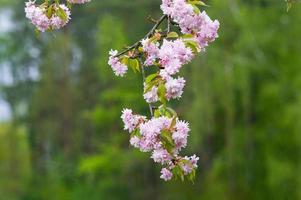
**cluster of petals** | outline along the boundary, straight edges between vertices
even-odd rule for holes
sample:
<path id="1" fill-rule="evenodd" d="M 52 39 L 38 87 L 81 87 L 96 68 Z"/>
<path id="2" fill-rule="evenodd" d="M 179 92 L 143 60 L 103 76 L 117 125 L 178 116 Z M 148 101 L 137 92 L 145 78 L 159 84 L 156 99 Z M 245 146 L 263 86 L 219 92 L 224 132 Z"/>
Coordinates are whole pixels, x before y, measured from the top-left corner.
<path id="1" fill-rule="evenodd" d="M 26 17 L 30 20 L 32 24 L 36 26 L 36 27 L 39 31 L 44 32 L 49 29 L 59 29 L 64 26 L 68 23 L 70 19 L 71 13 L 68 7 L 64 4 L 56 5 L 53 7 L 54 11 L 52 15 L 53 16 L 48 17 L 46 13 L 47 13 L 47 7 L 40 5 L 42 6 L 37 6 L 34 1 L 27 1 L 25 5 L 25 9 Z M 62 9 L 65 13 L 66 15 L 66 19 L 64 20 L 59 17 L 56 13 L 57 9 Z"/>
<path id="2" fill-rule="evenodd" d="M 124 130 L 126 130 L 130 132 L 130 133 L 134 131 L 137 128 L 138 124 L 144 121 L 145 121 L 146 117 L 139 115 L 133 114 L 132 110 L 128 109 L 124 109 L 122 112 L 122 113 L 121 117 L 124 124 Z"/>
<path id="3" fill-rule="evenodd" d="M 151 91 L 146 92 L 143 96 L 146 102 L 149 103 L 157 102 L 159 100 L 158 91 L 158 87 L 154 86 L 149 90 Z"/>
<path id="4" fill-rule="evenodd" d="M 168 100 L 181 98 L 186 81 L 182 77 L 174 78 L 170 76 L 167 76 L 163 78 L 165 82 L 165 86 L 166 90 L 165 98 Z M 159 99 L 158 92 L 158 88 L 157 86 L 153 86 L 148 92 L 144 93 L 143 97 L 147 103 L 154 103 L 158 101 Z"/>
<path id="5" fill-rule="evenodd" d="M 161 8 L 164 14 L 169 16 L 178 24 L 181 29 L 182 33 L 187 34 L 195 34 L 195 40 L 198 42 L 200 49 L 204 49 L 208 44 L 210 42 L 214 41 L 218 36 L 217 32 L 220 24 L 218 20 L 211 20 L 205 11 L 199 13 L 195 12 L 193 6 L 185 0 L 162 0 Z"/>
<path id="6" fill-rule="evenodd" d="M 197 163 L 198 157 L 194 156 L 188 157 L 187 156 L 183 157 L 179 156 L 179 151 L 187 145 L 187 140 L 189 131 L 190 131 L 188 123 L 177 119 L 173 128 L 172 126 L 172 119 L 167 117 L 159 117 L 148 120 L 144 116 L 133 114 L 133 111 L 129 109 L 124 109 L 121 117 L 124 123 L 124 129 L 130 133 L 137 132 L 131 136 L 130 143 L 133 147 L 137 148 L 143 152 L 152 152 L 151 158 L 155 161 L 154 162 L 162 164 L 164 167 L 161 172 L 162 173 L 161 178 L 165 180 L 170 180 L 173 176 L 170 171 L 177 165 L 181 168 L 184 174 L 186 175 L 192 172 L 192 170 L 197 168 Z M 174 146 L 172 150 L 167 150 L 165 147 L 161 136 L 163 131 L 165 131 L 168 130 L 171 134 L 171 139 L 173 140 Z M 175 160 L 177 161 L 175 165 Z"/>
<path id="7" fill-rule="evenodd" d="M 184 42 L 182 39 L 178 39 L 173 41 L 164 39 L 160 48 L 158 42 L 153 42 L 149 39 L 145 39 L 141 41 L 143 50 L 146 54 L 146 58 L 145 65 L 148 66 L 153 65 L 158 58 L 158 62 L 161 66 L 169 75 L 173 75 L 179 72 L 180 68 L 185 64 L 186 64 L 191 61 L 194 56 L 191 49 L 188 47 L 186 47 Z"/>
<path id="8" fill-rule="evenodd" d="M 167 100 L 179 98 L 182 96 L 184 87 L 186 82 L 183 77 L 179 77 L 177 78 L 170 78 L 166 80 L 166 85 L 165 83 L 166 91 L 166 96 Z"/>
<path id="9" fill-rule="evenodd" d="M 71 12 L 69 8 L 64 4 L 52 4 L 48 6 L 47 4 L 36 5 L 34 0 L 29 0 L 29 1 L 25 3 L 25 12 L 26 16 L 30 21 L 39 31 L 44 32 L 48 30 L 59 29 L 63 27 L 70 21 L 71 17 Z M 67 0 L 68 3 L 75 4 L 81 4 L 86 3 L 92 1 L 90 0 Z M 57 12 L 62 12 L 63 11 L 64 13 L 57 14 L 59 13 Z M 48 11 L 52 9 L 51 13 Z"/>
<path id="10" fill-rule="evenodd" d="M 180 68 L 185 64 L 186 64 L 191 61 L 194 56 L 191 49 L 188 47 L 186 47 L 184 42 L 182 39 L 178 39 L 173 41 L 164 39 L 158 55 L 160 64 L 169 75 L 173 75 L 179 72 Z"/>
<path id="11" fill-rule="evenodd" d="M 160 71 L 160 75 L 165 82 L 166 94 L 166 98 L 167 100 L 180 98 L 183 92 L 183 89 L 185 85 L 185 81 L 182 77 L 176 78 L 171 77 L 179 72 L 180 68 L 185 64 L 191 61 L 194 55 L 189 47 L 186 47 L 182 39 L 179 39 L 172 41 L 164 39 L 161 47 L 158 47 L 157 43 L 151 42 L 149 40 L 143 40 L 142 45 L 143 43 L 143 49 L 147 56 L 146 59 L 146 63 L 152 65 L 156 60 L 161 66 L 162 70 Z M 151 89 L 144 94 L 144 99 L 149 103 L 157 102 L 159 99 L 158 94 L 158 90 L 157 86 L 153 86 Z"/>
<path id="12" fill-rule="evenodd" d="M 125 64 L 121 63 L 119 59 L 116 55 L 118 54 L 118 51 L 115 50 L 111 50 L 109 53 L 110 55 L 108 63 L 111 67 L 116 76 L 120 76 L 122 77 L 127 72 L 128 68 Z"/>
<path id="13" fill-rule="evenodd" d="M 149 66 L 154 65 L 157 58 L 158 58 L 159 50 L 159 43 L 157 42 L 152 42 L 148 39 L 144 39 L 141 41 L 142 47 L 143 49 L 146 54 L 146 60 L 144 64 L 147 66 Z"/>

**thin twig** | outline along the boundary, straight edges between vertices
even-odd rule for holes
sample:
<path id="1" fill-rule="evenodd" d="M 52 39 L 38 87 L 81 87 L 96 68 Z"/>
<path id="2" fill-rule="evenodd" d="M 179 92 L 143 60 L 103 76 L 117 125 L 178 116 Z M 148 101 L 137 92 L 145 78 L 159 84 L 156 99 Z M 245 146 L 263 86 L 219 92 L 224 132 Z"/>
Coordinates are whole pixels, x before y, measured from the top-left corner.
<path id="1" fill-rule="evenodd" d="M 167 33 L 169 33 L 171 29 L 171 20 L 169 16 L 168 15 L 167 24 Z"/>
<path id="2" fill-rule="evenodd" d="M 153 35 L 155 31 L 167 17 L 167 15 L 164 15 L 160 17 L 160 18 L 157 22 L 152 28 L 144 37 L 143 39 L 146 39 L 152 35 Z M 138 41 L 132 45 L 128 47 L 123 51 L 116 55 L 116 57 L 118 57 L 136 48 L 141 44 L 141 40 Z"/>

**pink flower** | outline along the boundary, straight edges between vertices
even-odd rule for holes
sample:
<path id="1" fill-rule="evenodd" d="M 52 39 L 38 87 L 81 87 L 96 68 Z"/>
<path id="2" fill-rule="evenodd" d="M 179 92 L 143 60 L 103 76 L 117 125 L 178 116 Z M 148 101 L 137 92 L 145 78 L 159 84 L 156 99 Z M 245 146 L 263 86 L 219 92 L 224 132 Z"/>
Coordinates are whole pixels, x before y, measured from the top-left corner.
<path id="1" fill-rule="evenodd" d="M 36 27 L 39 31 L 44 32 L 48 29 L 49 29 L 51 23 L 49 18 L 46 16 L 45 11 L 46 13 L 46 8 L 44 7 L 39 7 L 34 4 L 34 1 L 28 1 L 30 2 L 26 2 L 25 10 L 26 16 L 31 22 L 32 24 L 36 26 Z"/>
<path id="2" fill-rule="evenodd" d="M 199 48 L 204 50 L 205 47 L 208 46 L 208 42 L 214 41 L 218 36 L 217 32 L 219 28 L 219 22 L 216 20 L 212 21 L 204 10 L 202 13 L 196 13 L 193 8 L 191 4 L 189 4 L 184 0 L 163 0 L 161 6 L 163 13 L 170 16 L 176 23 L 178 23 L 182 33 L 187 34 L 196 34 L 195 40 L 199 43 Z"/>
<path id="3" fill-rule="evenodd" d="M 197 163 L 199 159 L 200 158 L 195 155 L 194 155 L 190 157 L 190 161 L 194 168 L 195 168 L 199 167 L 197 165 Z"/>
<path id="4" fill-rule="evenodd" d="M 167 150 L 160 148 L 161 149 L 157 149 L 153 151 L 151 158 L 153 158 L 154 161 L 158 163 L 164 164 L 170 162 L 171 158 L 170 154 L 167 151 Z"/>
<path id="5" fill-rule="evenodd" d="M 156 102 L 159 100 L 158 93 L 157 95 L 158 91 L 158 88 L 154 86 L 153 85 L 152 89 L 143 95 L 145 100 L 146 100 L 147 103 L 151 103 Z"/>
<path id="6" fill-rule="evenodd" d="M 217 32 L 219 28 L 220 23 L 216 20 L 212 21 L 206 13 L 204 10 L 201 14 L 203 21 L 201 28 L 197 33 L 196 40 L 202 49 L 203 49 L 207 46 L 209 42 L 213 42 L 218 36 L 218 34 Z"/>
<path id="7" fill-rule="evenodd" d="M 162 10 L 164 14 L 169 15 L 171 15 L 173 11 L 173 0 L 162 0 L 161 9 Z"/>
<path id="8" fill-rule="evenodd" d="M 193 170 L 197 168 L 197 163 L 199 159 L 200 158 L 195 155 L 194 155 L 190 157 L 185 156 L 183 159 L 183 164 L 182 162 L 181 167 L 185 175 L 187 175 L 191 173 L 192 171 Z"/>
<path id="9" fill-rule="evenodd" d="M 166 181 L 171 180 L 173 176 L 173 175 L 168 169 L 164 168 L 162 168 L 161 173 L 161 174 L 160 178 Z"/>
<path id="10" fill-rule="evenodd" d="M 158 56 L 160 60 L 160 63 L 164 69 L 169 75 L 173 75 L 179 72 L 180 68 L 185 64 L 189 62 L 193 57 L 194 56 L 190 48 L 186 47 L 184 43 L 181 39 L 178 39 L 174 41 L 171 41 L 164 39 L 161 48 L 160 48 Z"/>
<path id="11" fill-rule="evenodd" d="M 122 112 L 121 118 L 124 123 L 124 130 L 128 130 L 130 133 L 134 131 L 132 130 L 135 130 L 140 122 L 145 120 L 145 118 L 144 116 L 136 115 L 133 114 L 132 110 L 128 109 L 124 109 Z"/>
<path id="12" fill-rule="evenodd" d="M 109 53 L 110 55 L 108 63 L 110 65 L 116 76 L 120 76 L 123 77 L 126 72 L 127 72 L 128 68 L 125 64 L 123 64 L 120 62 L 118 57 L 115 56 L 118 54 L 118 51 L 111 50 Z"/>
<path id="13" fill-rule="evenodd" d="M 158 56 L 159 50 L 158 45 L 159 47 L 159 43 L 157 41 L 156 43 L 152 42 L 151 43 L 149 39 L 145 39 L 141 41 L 142 46 L 143 50 L 146 54 L 146 60 L 144 64 L 147 66 L 149 66 L 153 65 Z"/>
<path id="14" fill-rule="evenodd" d="M 174 133 L 173 131 L 172 137 L 174 141 L 175 145 L 175 149 L 177 153 L 181 148 L 182 148 L 186 147 L 187 143 L 188 132 L 190 131 L 188 123 L 183 121 L 178 120 L 175 127 L 176 127 L 176 131 Z"/>
<path id="15" fill-rule="evenodd" d="M 162 78 L 163 80 L 167 81 L 173 78 L 164 70 L 160 70 L 159 74 Z"/>
<path id="16" fill-rule="evenodd" d="M 180 98 L 183 93 L 183 89 L 185 85 L 185 81 L 186 82 L 183 78 L 180 77 L 176 79 L 171 79 L 167 80 L 166 85 L 165 83 L 166 89 L 166 97 L 169 101 L 172 97 L 173 99 L 177 98 Z"/>
<path id="17" fill-rule="evenodd" d="M 64 11 L 66 15 L 66 20 L 61 19 L 59 16 L 55 15 L 53 15 L 50 19 L 50 23 L 52 28 L 55 29 L 59 29 L 66 25 L 69 21 L 71 18 L 70 19 L 71 13 L 69 9 L 66 5 L 62 4 L 60 4 L 59 6 L 63 11 L 64 9 Z M 60 8 L 54 7 L 54 10 L 58 10 Z"/>
<path id="18" fill-rule="evenodd" d="M 133 136 L 130 140 L 130 143 L 133 147 L 138 148 L 140 147 L 140 140 L 137 136 Z"/>
<path id="19" fill-rule="evenodd" d="M 173 42 L 174 49 L 174 53 L 180 61 L 182 64 L 186 64 L 192 60 L 194 56 L 191 49 L 185 46 L 185 43 L 180 39 L 178 39 Z"/>

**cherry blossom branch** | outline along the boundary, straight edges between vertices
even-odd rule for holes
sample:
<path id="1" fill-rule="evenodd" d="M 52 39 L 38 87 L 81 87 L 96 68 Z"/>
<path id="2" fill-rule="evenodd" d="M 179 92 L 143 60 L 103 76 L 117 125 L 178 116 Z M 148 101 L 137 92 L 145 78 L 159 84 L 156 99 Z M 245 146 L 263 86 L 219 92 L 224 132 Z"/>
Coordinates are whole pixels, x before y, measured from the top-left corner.
<path id="1" fill-rule="evenodd" d="M 152 28 L 143 38 L 144 39 L 148 38 L 149 37 L 154 34 L 155 30 L 159 27 L 164 20 L 167 19 L 167 15 L 162 15 L 156 23 Z M 118 57 L 136 48 L 140 45 L 141 45 L 141 40 L 138 41 L 132 45 L 128 47 L 123 51 L 122 51 L 115 56 Z"/>
<path id="2" fill-rule="evenodd" d="M 219 22 L 216 20 L 211 20 L 204 10 L 203 12 L 198 8 L 207 5 L 200 0 L 162 0 L 161 8 L 163 15 L 157 20 L 147 18 L 155 24 L 143 38 L 132 45 L 127 47 L 120 53 L 116 50 L 111 50 L 108 63 L 116 75 L 123 77 L 130 67 L 135 73 L 141 72 L 143 81 L 143 96 L 149 107 L 151 116 L 149 119 L 145 116 L 136 114 L 130 109 L 124 109 L 121 117 L 124 123 L 124 130 L 128 130 L 130 134 L 130 144 L 144 152 L 151 152 L 153 161 L 162 165 L 161 176 L 159 177 L 167 181 L 173 179 L 187 179 L 193 182 L 195 175 L 199 158 L 195 155 L 191 156 L 180 156 L 180 150 L 186 147 L 188 140 L 188 134 L 190 130 L 188 122 L 180 120 L 177 113 L 171 108 L 166 106 L 170 100 L 181 98 L 186 81 L 183 77 L 176 76 L 182 67 L 190 62 L 198 54 L 204 51 L 206 47 L 218 37 Z M 69 22 L 71 13 L 71 4 L 84 4 L 92 0 L 66 0 L 66 4 L 61 4 L 62 0 L 47 0 L 41 5 L 36 4 L 34 0 L 27 0 L 25 8 L 26 16 L 37 29 L 39 32 L 50 31 L 61 28 Z M 146 76 L 146 70 L 151 67 L 155 67 L 156 72 L 152 72 Z M 158 28 L 166 19 L 167 27 L 162 30 Z M 289 5 L 296 0 L 286 0 Z M 175 31 L 171 32 L 173 26 Z"/>
<path id="3" fill-rule="evenodd" d="M 142 115 L 136 114 L 130 109 L 124 109 L 121 117 L 124 123 L 124 130 L 128 130 L 130 134 L 130 144 L 144 152 L 151 152 L 153 161 L 162 165 L 161 176 L 159 177 L 166 181 L 179 178 L 183 181 L 186 177 L 190 182 L 194 180 L 197 166 L 197 162 L 199 158 L 195 155 L 191 156 L 179 156 L 180 150 L 186 147 L 188 140 L 189 126 L 188 122 L 180 120 L 178 114 L 171 108 L 167 106 L 168 102 L 172 100 L 181 98 L 186 81 L 183 77 L 177 76 L 183 66 L 191 61 L 198 54 L 204 51 L 206 47 L 218 37 L 219 22 L 216 20 L 211 20 L 205 11 L 198 10 L 198 6 L 206 6 L 201 0 L 163 0 L 161 6 L 164 15 L 159 19 L 149 32 L 145 35 L 143 39 L 128 47 L 120 53 L 116 50 L 111 50 L 108 63 L 111 67 L 115 75 L 123 77 L 127 73 L 128 69 L 132 69 L 135 73 L 141 72 L 143 81 L 143 97 L 148 104 L 151 115 L 150 119 Z M 166 20 L 168 26 L 164 29 L 158 29 L 161 23 Z M 146 77 L 146 70 L 151 68 L 154 69 Z M 159 105 L 156 109 L 152 104 Z M 171 32 L 172 25 L 175 31 Z"/>

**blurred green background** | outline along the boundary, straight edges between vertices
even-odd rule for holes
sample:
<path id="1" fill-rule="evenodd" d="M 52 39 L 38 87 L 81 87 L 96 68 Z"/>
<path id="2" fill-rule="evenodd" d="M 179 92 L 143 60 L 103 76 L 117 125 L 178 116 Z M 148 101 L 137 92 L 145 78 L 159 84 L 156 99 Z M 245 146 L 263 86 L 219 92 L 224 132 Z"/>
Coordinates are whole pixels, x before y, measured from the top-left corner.
<path id="1" fill-rule="evenodd" d="M 7 200 L 158 200 L 301 200 L 301 9 L 301 5 L 296 5 L 287 13 L 284 0 L 212 0 L 205 2 L 212 6 L 206 9 L 210 16 L 220 20 L 221 24 L 218 40 L 210 45 L 208 50 L 181 71 L 188 81 L 182 100 L 172 103 L 182 118 L 189 121 L 192 128 L 188 147 L 183 153 L 190 155 L 194 153 L 201 157 L 195 184 L 184 182 L 165 182 L 159 179 L 160 166 L 154 164 L 147 154 L 129 147 L 128 141 L 129 137 L 122 129 L 120 114 L 123 107 L 129 107 L 140 113 L 148 113 L 147 107 L 142 97 L 141 76 L 129 72 L 125 78 L 116 78 L 107 64 L 108 52 L 111 48 L 120 49 L 142 37 L 152 25 L 146 18 L 150 15 L 155 18 L 161 15 L 159 8 L 160 0 L 93 0 L 88 4 L 74 7 L 71 23 L 61 31 L 36 35 L 33 27 L 25 18 L 23 0 L 0 0 L 0 200 Z"/>

